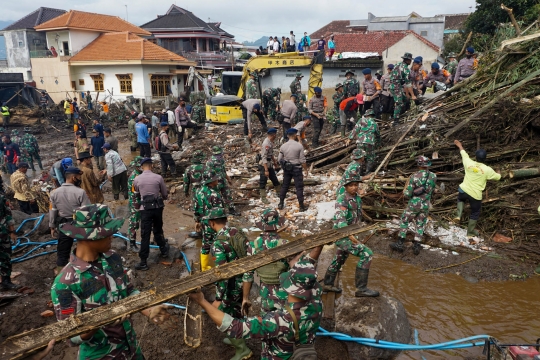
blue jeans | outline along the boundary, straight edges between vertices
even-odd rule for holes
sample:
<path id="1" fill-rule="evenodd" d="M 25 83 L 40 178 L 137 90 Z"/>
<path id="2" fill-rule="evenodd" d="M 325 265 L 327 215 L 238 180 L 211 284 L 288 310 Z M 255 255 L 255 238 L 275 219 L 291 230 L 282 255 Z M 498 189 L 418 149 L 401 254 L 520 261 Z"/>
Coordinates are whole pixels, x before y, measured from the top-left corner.
<path id="1" fill-rule="evenodd" d="M 7 163 L 7 169 L 9 174 L 13 174 L 17 169 L 17 168 L 16 164 L 12 163 Z"/>

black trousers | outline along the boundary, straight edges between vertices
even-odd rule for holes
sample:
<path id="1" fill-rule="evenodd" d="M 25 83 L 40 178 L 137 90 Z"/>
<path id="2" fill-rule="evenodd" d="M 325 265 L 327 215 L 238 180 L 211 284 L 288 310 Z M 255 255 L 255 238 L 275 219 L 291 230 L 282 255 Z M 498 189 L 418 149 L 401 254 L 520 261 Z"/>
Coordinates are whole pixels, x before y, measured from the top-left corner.
<path id="1" fill-rule="evenodd" d="M 311 116 L 311 120 L 313 124 L 313 133 L 312 144 L 313 148 L 315 148 L 319 146 L 319 138 L 323 128 L 324 124 L 324 118 L 318 118 L 314 116 Z"/>
<path id="2" fill-rule="evenodd" d="M 24 201 L 18 200 L 19 206 L 21 211 L 25 213 L 30 215 L 33 213 L 37 213 L 39 212 L 39 208 L 36 202 L 32 203 L 31 203 L 28 201 Z"/>
<path id="3" fill-rule="evenodd" d="M 265 189 L 267 183 L 268 177 L 272 182 L 275 188 L 277 186 L 280 184 L 278 179 L 276 175 L 275 169 L 273 167 L 270 163 L 267 164 L 268 168 L 268 171 L 269 175 L 267 178 L 265 174 L 265 170 L 264 166 L 260 165 L 259 164 L 260 178 L 259 183 L 260 189 Z"/>
<path id="4" fill-rule="evenodd" d="M 197 124 L 194 123 L 190 121 L 185 125 L 181 125 L 182 129 L 179 133 L 178 131 L 177 139 L 177 143 L 179 147 L 181 147 L 184 139 L 184 135 L 186 128 L 197 128 Z"/>
<path id="5" fill-rule="evenodd" d="M 287 130 L 291 128 L 291 123 L 289 122 L 283 121 L 282 125 L 283 131 L 283 141 L 285 142 L 289 141 L 288 140 Z"/>
<path id="6" fill-rule="evenodd" d="M 458 202 L 469 202 L 471 208 L 471 212 L 470 219 L 473 220 L 478 220 L 480 216 L 482 204 L 482 200 L 479 200 L 475 199 L 466 193 L 464 192 L 458 192 Z"/>
<path id="7" fill-rule="evenodd" d="M 58 230 L 59 238 L 58 236 L 57 253 L 57 266 L 61 266 L 63 267 L 68 264 L 74 239 L 66 235 Z M 59 222 L 61 223 L 59 224 L 71 221 L 71 219 L 65 219 Z"/>
<path id="8" fill-rule="evenodd" d="M 166 244 L 163 232 L 163 208 L 156 209 L 141 210 L 141 245 L 139 253 L 140 260 L 145 260 L 149 257 L 150 243 L 150 235 L 152 231 L 154 235 L 154 240 L 161 249 Z"/>
<path id="9" fill-rule="evenodd" d="M 364 102 L 363 109 L 363 113 L 361 114 L 365 113 L 365 111 L 369 109 L 373 109 L 373 110 L 377 119 L 378 118 L 380 117 L 381 109 L 380 97 L 378 97 L 370 101 L 368 101 Z"/>
<path id="10" fill-rule="evenodd" d="M 394 100 L 392 96 L 381 95 L 381 105 L 382 113 L 386 113 L 393 114 L 394 109 Z"/>
<path id="11" fill-rule="evenodd" d="M 138 143 L 140 151 L 140 156 L 146 158 L 150 158 L 151 156 L 151 151 L 150 144 L 148 143 Z"/>
<path id="12" fill-rule="evenodd" d="M 303 203 L 304 199 L 304 195 L 303 193 L 304 187 L 302 167 L 298 166 L 294 166 L 293 170 L 289 171 L 285 170 L 284 169 L 283 182 L 280 194 L 280 203 L 284 201 L 285 198 L 292 179 L 294 179 L 295 183 L 296 192 L 299 203 Z"/>
<path id="13" fill-rule="evenodd" d="M 242 110 L 244 122 L 244 135 L 246 135 L 246 137 L 249 133 L 247 117 L 247 109 L 243 107 L 242 106 Z M 267 125 L 264 117 L 261 111 L 260 111 L 256 113 L 255 113 L 259 120 L 263 129 L 263 130 L 267 128 Z"/>
<path id="14" fill-rule="evenodd" d="M 117 194 L 123 193 L 125 198 L 127 199 L 128 194 L 127 183 L 128 180 L 127 171 L 125 171 L 112 177 L 112 193 L 115 195 L 119 195 Z"/>
<path id="15" fill-rule="evenodd" d="M 175 176 L 176 174 L 176 165 L 171 153 L 169 153 L 159 152 L 161 163 L 161 172 L 162 176 L 165 176 L 167 172 L 167 169 L 170 168 L 171 174 L 171 175 Z"/>

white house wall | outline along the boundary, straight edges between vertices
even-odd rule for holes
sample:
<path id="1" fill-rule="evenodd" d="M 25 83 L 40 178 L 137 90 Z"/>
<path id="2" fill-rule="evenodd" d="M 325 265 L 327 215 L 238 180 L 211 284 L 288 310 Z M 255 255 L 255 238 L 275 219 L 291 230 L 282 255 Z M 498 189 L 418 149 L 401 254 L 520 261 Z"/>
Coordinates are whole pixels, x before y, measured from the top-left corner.
<path id="1" fill-rule="evenodd" d="M 145 98 L 148 100 L 152 98 L 151 87 L 150 75 L 153 74 L 159 75 L 160 74 L 169 74 L 170 70 L 169 68 L 174 66 L 164 65 L 144 65 L 144 74 Z M 184 87 L 183 80 L 181 80 L 179 85 L 177 78 L 181 79 L 184 77 L 181 75 L 171 75 L 170 87 L 173 95 L 177 97 L 179 93 L 183 91 Z M 174 84 L 172 83 L 174 79 Z"/>
<path id="2" fill-rule="evenodd" d="M 431 63 L 437 60 L 438 52 L 410 33 L 400 41 L 392 46 L 388 48 L 388 57 L 386 51 L 383 54 L 383 59 L 385 67 L 389 64 L 395 64 L 402 61 L 401 57 L 406 52 L 412 53 L 413 57 L 422 56 L 424 65 L 425 68 L 429 69 Z"/>
<path id="3" fill-rule="evenodd" d="M 98 37 L 100 34 L 100 32 L 76 30 L 72 29 L 69 30 L 70 34 L 70 48 L 72 55 L 74 55 Z M 115 51 L 115 49 L 103 49 L 103 51 Z"/>
<path id="4" fill-rule="evenodd" d="M 15 68 L 27 68 L 24 73 L 25 77 L 27 76 L 26 71 L 30 70 L 30 57 L 25 30 L 16 30 L 12 31 L 6 31 L 4 34 L 6 49 L 6 54 L 8 65 L 8 67 Z M 18 45 L 21 41 L 21 46 Z"/>
<path id="5" fill-rule="evenodd" d="M 69 43 L 70 39 L 69 38 L 69 31 L 47 31 L 46 34 L 48 48 L 54 47 L 59 56 L 66 56 L 70 54 L 64 54 L 62 50 L 63 49 L 62 44 L 62 43 L 67 41 Z"/>

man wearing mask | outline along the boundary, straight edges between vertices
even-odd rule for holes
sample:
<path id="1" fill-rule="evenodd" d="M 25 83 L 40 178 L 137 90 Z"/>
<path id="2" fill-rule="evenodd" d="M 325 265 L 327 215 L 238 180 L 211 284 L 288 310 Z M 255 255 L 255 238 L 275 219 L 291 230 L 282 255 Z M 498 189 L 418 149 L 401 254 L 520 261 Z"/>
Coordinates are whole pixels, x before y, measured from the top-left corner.
<path id="1" fill-rule="evenodd" d="M 49 227 L 51 231 L 51 236 L 58 239 L 57 252 L 57 267 L 55 272 L 57 275 L 69 261 L 73 239 L 62 232 L 57 231 L 59 225 L 73 221 L 73 210 L 82 206 L 91 204 L 86 192 L 80 187 L 82 181 L 81 177 L 83 173 L 79 168 L 73 167 L 69 167 L 65 170 L 66 182 L 51 193 L 50 198 L 51 205 L 49 213 Z"/>
<path id="2" fill-rule="evenodd" d="M 466 79 L 473 75 L 476 71 L 477 65 L 477 61 L 473 56 L 475 51 L 473 47 L 467 47 L 466 52 L 466 57 L 460 60 L 457 66 L 454 78 L 454 84 L 455 84 Z"/>
<path id="3" fill-rule="evenodd" d="M 190 115 L 188 113 L 186 109 L 186 102 L 188 101 L 185 96 L 181 95 L 179 99 L 179 105 L 175 110 L 176 124 L 178 131 L 177 143 L 180 151 L 182 148 L 182 144 L 184 139 L 184 135 L 186 128 L 197 128 L 197 125 L 191 121 Z"/>
<path id="4" fill-rule="evenodd" d="M 444 69 L 441 72 L 440 66 L 437 62 L 433 62 L 431 66 L 431 71 L 424 80 L 424 83 L 422 89 L 422 93 L 423 95 L 428 87 L 434 87 L 434 92 L 437 92 L 439 90 L 435 87 L 437 81 L 448 85 L 451 83 L 451 75 L 448 71 Z"/>

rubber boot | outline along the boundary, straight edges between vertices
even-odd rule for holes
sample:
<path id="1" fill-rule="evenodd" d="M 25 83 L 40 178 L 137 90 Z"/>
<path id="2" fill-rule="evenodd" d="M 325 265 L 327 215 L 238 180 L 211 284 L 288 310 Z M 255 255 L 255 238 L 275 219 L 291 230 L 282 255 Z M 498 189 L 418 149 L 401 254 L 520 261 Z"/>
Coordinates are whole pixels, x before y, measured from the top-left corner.
<path id="1" fill-rule="evenodd" d="M 284 201 L 280 201 L 279 205 L 278 203 L 278 208 L 279 210 L 283 210 L 284 208 Z"/>
<path id="2" fill-rule="evenodd" d="M 338 287 L 334 286 L 335 282 L 335 279 L 337 274 L 329 271 L 327 269 L 327 271 L 324 278 L 323 285 L 323 291 L 341 293 L 342 289 Z"/>
<path id="3" fill-rule="evenodd" d="M 299 205 L 299 212 L 304 212 L 308 210 L 308 206 L 305 205 L 304 202 L 300 202 Z"/>
<path id="4" fill-rule="evenodd" d="M 345 137 L 345 125 L 341 125 L 341 137 Z"/>
<path id="5" fill-rule="evenodd" d="M 269 202 L 267 198 L 267 193 L 266 189 L 260 189 L 260 196 L 261 202 L 265 204 L 269 204 Z"/>
<path id="6" fill-rule="evenodd" d="M 465 202 L 459 201 L 457 203 L 457 211 L 455 217 L 453 218 L 453 222 L 455 223 L 459 223 L 461 219 L 462 214 L 464 209 L 464 203 Z"/>
<path id="7" fill-rule="evenodd" d="M 414 241 L 413 244 L 413 254 L 418 256 L 422 248 L 421 243 L 420 241 Z"/>
<path id="8" fill-rule="evenodd" d="M 169 254 L 170 246 L 167 240 L 165 240 L 166 242 L 164 246 L 160 247 L 160 254 L 162 258 L 167 258 Z"/>
<path id="9" fill-rule="evenodd" d="M 355 297 L 378 297 L 380 292 L 368 289 L 367 286 L 369 274 L 369 269 L 359 268 L 357 266 L 355 276 L 355 284 L 357 289 L 355 293 Z"/>
<path id="10" fill-rule="evenodd" d="M 37 159 L 38 167 L 39 165 L 40 170 L 43 170 L 42 162 L 41 159 Z"/>
<path id="11" fill-rule="evenodd" d="M 114 200 L 119 200 L 119 194 L 113 194 Z"/>
<path id="12" fill-rule="evenodd" d="M 222 342 L 226 345 L 230 346 L 234 346 L 233 345 L 230 338 L 225 337 Z"/>
<path id="13" fill-rule="evenodd" d="M 139 248 L 136 243 L 136 240 L 130 240 L 129 249 L 130 252 L 137 253 L 139 252 Z"/>
<path id="14" fill-rule="evenodd" d="M 332 124 L 332 128 L 330 132 L 331 135 L 332 133 L 332 135 L 336 133 L 337 131 L 338 126 L 337 122 Z"/>
<path id="15" fill-rule="evenodd" d="M 0 285 L 2 290 L 16 290 L 22 287 L 20 285 L 12 284 L 10 277 L 8 276 L 2 276 L 1 278 L 2 280 Z"/>
<path id="16" fill-rule="evenodd" d="M 469 238 L 476 237 L 474 236 L 479 236 L 479 232 L 476 230 L 475 229 L 477 222 L 477 220 L 469 219 L 468 225 L 467 236 Z"/>
<path id="17" fill-rule="evenodd" d="M 145 271 L 149 270 L 149 268 L 147 264 L 147 260 L 145 259 L 141 259 L 141 261 L 137 264 L 135 265 L 135 269 L 141 271 Z"/>
<path id="18" fill-rule="evenodd" d="M 232 360 L 239 360 L 248 359 L 252 356 L 252 352 L 247 346 L 244 339 L 233 339 L 231 338 L 230 340 L 232 344 L 236 349 L 236 353 L 235 354 L 231 359 Z"/>
<path id="19" fill-rule="evenodd" d="M 404 240 L 406 240 L 402 238 L 398 238 L 398 241 L 390 244 L 391 249 L 399 252 L 403 252 L 404 250 Z"/>
<path id="20" fill-rule="evenodd" d="M 128 191 L 126 189 L 126 191 L 122 193 L 124 201 L 125 200 L 129 199 Z"/>
<path id="21" fill-rule="evenodd" d="M 200 256 L 201 266 L 201 271 L 206 271 L 211 269 L 212 267 L 210 264 L 210 254 L 202 254 L 201 252 Z"/>

